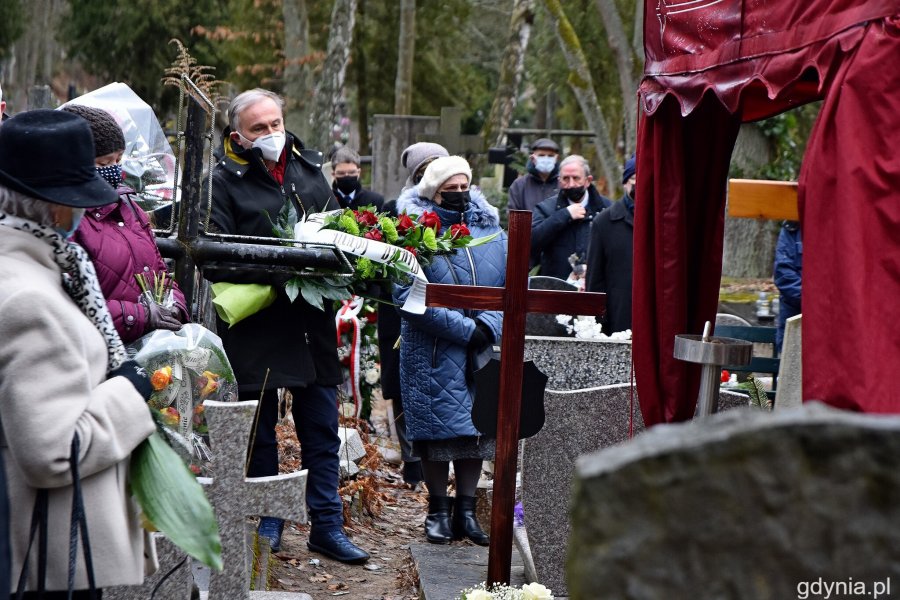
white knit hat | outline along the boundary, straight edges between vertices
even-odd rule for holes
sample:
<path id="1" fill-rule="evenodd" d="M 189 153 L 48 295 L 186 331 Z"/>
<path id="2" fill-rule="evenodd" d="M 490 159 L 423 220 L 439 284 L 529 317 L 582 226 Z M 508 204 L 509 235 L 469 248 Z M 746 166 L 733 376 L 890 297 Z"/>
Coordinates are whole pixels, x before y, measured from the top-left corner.
<path id="1" fill-rule="evenodd" d="M 471 169 L 468 163 L 463 157 L 457 156 L 449 156 L 435 159 L 427 166 L 422 179 L 417 188 L 417 192 L 419 196 L 427 199 L 432 200 L 443 183 L 455 175 L 461 174 L 465 175 L 468 180 L 471 181 Z"/>

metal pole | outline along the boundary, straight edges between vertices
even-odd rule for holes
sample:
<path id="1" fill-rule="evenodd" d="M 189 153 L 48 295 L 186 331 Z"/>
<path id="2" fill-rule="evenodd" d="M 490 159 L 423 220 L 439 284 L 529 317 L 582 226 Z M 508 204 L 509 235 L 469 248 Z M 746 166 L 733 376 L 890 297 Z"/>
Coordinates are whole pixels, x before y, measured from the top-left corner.
<path id="1" fill-rule="evenodd" d="M 701 371 L 700 387 L 698 397 L 698 405 L 697 416 L 707 416 L 717 412 L 718 408 L 719 393 L 719 389 L 721 377 L 721 366 L 712 364 L 703 364 Z"/>
<path id="2" fill-rule="evenodd" d="M 192 96 L 188 95 L 188 111 L 185 130 L 184 168 L 182 174 L 182 195 L 179 208 L 178 241 L 185 248 L 191 248 L 199 237 L 202 162 L 203 156 L 206 113 L 203 108 Z M 184 250 L 176 261 L 175 275 L 176 281 L 184 295 L 187 308 L 193 315 L 193 302 L 196 285 L 195 273 L 196 263 L 192 252 Z"/>

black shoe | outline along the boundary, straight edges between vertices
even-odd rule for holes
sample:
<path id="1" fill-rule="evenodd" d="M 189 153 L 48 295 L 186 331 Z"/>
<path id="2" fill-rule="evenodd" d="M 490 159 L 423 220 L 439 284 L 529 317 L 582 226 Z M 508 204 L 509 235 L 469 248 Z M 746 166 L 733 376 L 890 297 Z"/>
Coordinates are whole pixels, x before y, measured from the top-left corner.
<path id="1" fill-rule="evenodd" d="M 258 535 L 262 538 L 266 538 L 269 542 L 272 552 L 278 553 L 281 549 L 282 534 L 284 527 L 284 520 L 279 518 L 267 517 L 261 517 L 258 528 Z"/>
<path id="2" fill-rule="evenodd" d="M 405 483 L 413 487 L 419 484 L 423 479 L 422 467 L 420 461 L 413 462 L 403 462 L 403 479 Z"/>
<path id="3" fill-rule="evenodd" d="M 365 562 L 370 558 L 369 554 L 352 543 L 342 530 L 325 531 L 323 532 L 312 530 L 307 543 L 309 549 L 344 563 L 353 564 L 360 564 Z"/>
<path id="4" fill-rule="evenodd" d="M 490 542 L 490 538 L 481 528 L 477 521 L 475 511 L 476 501 L 475 497 L 463 496 L 457 496 L 455 502 L 453 517 L 453 529 L 454 539 L 460 539 L 467 538 L 476 544 L 482 546 L 488 546 Z"/>
<path id="5" fill-rule="evenodd" d="M 429 496 L 429 511 L 425 521 L 425 526 L 426 538 L 428 542 L 438 544 L 446 544 L 453 540 L 453 532 L 451 526 L 451 510 L 453 498 L 446 496 Z"/>

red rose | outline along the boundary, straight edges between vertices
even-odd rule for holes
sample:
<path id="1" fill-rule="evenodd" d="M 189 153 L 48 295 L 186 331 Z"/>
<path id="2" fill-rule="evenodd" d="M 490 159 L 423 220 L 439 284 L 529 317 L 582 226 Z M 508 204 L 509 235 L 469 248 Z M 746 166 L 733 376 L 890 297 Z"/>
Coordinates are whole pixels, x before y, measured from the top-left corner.
<path id="1" fill-rule="evenodd" d="M 372 324 L 376 324 L 378 320 L 378 311 L 374 311 L 368 314 L 367 314 L 365 318 L 368 323 Z"/>
<path id="2" fill-rule="evenodd" d="M 367 232 L 364 235 L 365 238 L 370 239 L 376 241 L 382 241 L 383 236 L 380 230 L 376 229 L 372 229 Z"/>
<path id="3" fill-rule="evenodd" d="M 439 217 L 436 212 L 425 211 L 419 218 L 419 223 L 425 227 L 429 227 L 434 229 L 435 231 L 439 231 L 441 226 L 441 222 Z"/>
<path id="4" fill-rule="evenodd" d="M 417 249 L 413 246 L 407 246 L 404 248 L 415 256 L 417 255 Z"/>
<path id="5" fill-rule="evenodd" d="M 359 211 L 354 211 L 355 216 L 359 224 L 369 227 L 375 226 L 378 222 L 378 218 L 373 212 L 366 210 Z"/>
<path id="6" fill-rule="evenodd" d="M 724 382 L 728 382 L 730 378 L 730 374 L 728 370 L 724 369 L 723 369 L 721 373 L 721 382 L 726 383 Z"/>
<path id="7" fill-rule="evenodd" d="M 412 220 L 408 215 L 404 213 L 398 217 L 396 227 L 398 234 L 402 236 L 406 235 L 408 231 L 409 231 L 415 227 L 415 224 Z"/>
<path id="8" fill-rule="evenodd" d="M 460 223 L 451 225 L 450 230 L 451 240 L 456 240 L 470 235 L 470 232 L 465 224 Z"/>

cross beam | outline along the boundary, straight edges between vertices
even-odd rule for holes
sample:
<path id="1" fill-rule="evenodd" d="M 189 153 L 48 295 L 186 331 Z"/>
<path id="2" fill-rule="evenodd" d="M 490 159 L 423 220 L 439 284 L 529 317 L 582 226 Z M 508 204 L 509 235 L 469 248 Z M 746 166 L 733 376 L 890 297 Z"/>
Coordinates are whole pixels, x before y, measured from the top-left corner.
<path id="1" fill-rule="evenodd" d="M 426 304 L 433 307 L 468 308 L 503 311 L 503 325 L 495 466 L 487 584 L 509 582 L 512 547 L 513 520 L 524 354 L 525 318 L 528 312 L 554 313 L 584 315 L 602 315 L 605 311 L 605 294 L 528 289 L 528 258 L 530 254 L 531 211 L 512 210 L 509 217 L 509 239 L 505 288 L 435 284 L 428 284 L 426 288 Z"/>
<path id="2" fill-rule="evenodd" d="M 798 182 L 737 179 L 730 179 L 728 187 L 728 214 L 732 217 L 759 218 L 781 220 L 799 220 L 798 199 Z"/>

